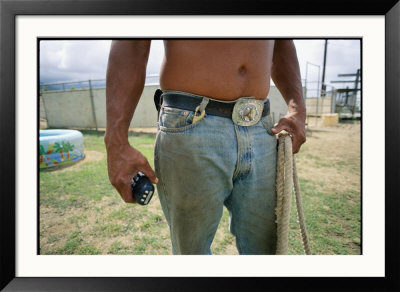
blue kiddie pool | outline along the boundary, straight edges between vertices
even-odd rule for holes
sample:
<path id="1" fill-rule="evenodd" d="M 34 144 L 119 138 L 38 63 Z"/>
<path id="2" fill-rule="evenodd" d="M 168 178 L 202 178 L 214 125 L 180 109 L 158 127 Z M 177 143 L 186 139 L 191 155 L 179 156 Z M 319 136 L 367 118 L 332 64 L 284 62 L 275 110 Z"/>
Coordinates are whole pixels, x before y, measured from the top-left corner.
<path id="1" fill-rule="evenodd" d="M 84 158 L 84 148 L 83 137 L 82 133 L 76 130 L 69 130 L 54 129 L 50 130 L 40 130 L 40 142 L 39 161 L 41 169 L 64 165 L 74 162 L 78 161 Z"/>

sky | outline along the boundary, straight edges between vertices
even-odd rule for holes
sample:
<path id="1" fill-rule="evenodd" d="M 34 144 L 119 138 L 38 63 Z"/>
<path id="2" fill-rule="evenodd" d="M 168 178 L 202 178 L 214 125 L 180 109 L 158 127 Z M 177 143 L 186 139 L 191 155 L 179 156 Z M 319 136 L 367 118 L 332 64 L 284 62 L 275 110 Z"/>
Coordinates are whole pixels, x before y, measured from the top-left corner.
<path id="1" fill-rule="evenodd" d="M 40 42 L 40 83 L 46 83 L 67 82 L 89 80 L 105 79 L 108 57 L 111 41 L 107 40 L 48 40 Z M 343 78 L 336 75 L 354 73 L 360 68 L 360 40 L 328 40 L 325 83 L 329 85 L 339 88 L 354 86 L 352 83 L 329 83 L 333 80 L 354 80 L 354 77 Z M 317 93 L 318 81 L 321 83 L 325 40 L 294 40 L 298 57 L 301 74 L 303 81 L 307 76 L 307 87 L 310 94 Z M 159 72 L 164 53 L 164 49 L 162 40 L 152 41 L 147 69 L 147 74 L 159 74 Z"/>

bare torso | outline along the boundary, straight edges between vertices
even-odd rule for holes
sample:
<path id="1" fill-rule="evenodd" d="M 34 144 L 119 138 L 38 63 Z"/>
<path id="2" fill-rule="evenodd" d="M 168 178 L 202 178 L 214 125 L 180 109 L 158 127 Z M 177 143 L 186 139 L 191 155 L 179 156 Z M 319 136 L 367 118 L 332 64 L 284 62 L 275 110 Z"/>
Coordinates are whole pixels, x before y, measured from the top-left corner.
<path id="1" fill-rule="evenodd" d="M 274 45 L 274 40 L 169 40 L 164 41 L 165 51 L 165 56 L 161 70 L 160 83 L 161 89 L 166 90 L 177 90 L 205 96 L 221 100 L 234 100 L 240 97 L 249 96 L 253 96 L 259 99 L 265 99 L 269 91 L 271 70 Z"/>

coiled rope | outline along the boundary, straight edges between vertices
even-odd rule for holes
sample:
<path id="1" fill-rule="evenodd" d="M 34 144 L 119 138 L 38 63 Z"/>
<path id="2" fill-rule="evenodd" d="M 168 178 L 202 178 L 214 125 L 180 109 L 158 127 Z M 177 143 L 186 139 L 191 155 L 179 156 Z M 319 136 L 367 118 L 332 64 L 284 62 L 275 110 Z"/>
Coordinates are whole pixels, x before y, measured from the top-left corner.
<path id="1" fill-rule="evenodd" d="M 297 209 L 297 213 L 300 227 L 305 254 L 309 255 L 311 254 L 305 222 L 301 198 L 296 166 L 295 158 L 292 151 L 292 141 L 287 132 L 283 131 L 278 134 L 278 150 L 277 173 L 276 183 L 277 193 L 277 205 L 276 209 L 277 225 L 277 247 L 276 254 L 281 255 L 287 254 L 288 248 L 289 223 L 290 219 L 291 199 L 291 195 L 293 187 L 295 195 Z"/>

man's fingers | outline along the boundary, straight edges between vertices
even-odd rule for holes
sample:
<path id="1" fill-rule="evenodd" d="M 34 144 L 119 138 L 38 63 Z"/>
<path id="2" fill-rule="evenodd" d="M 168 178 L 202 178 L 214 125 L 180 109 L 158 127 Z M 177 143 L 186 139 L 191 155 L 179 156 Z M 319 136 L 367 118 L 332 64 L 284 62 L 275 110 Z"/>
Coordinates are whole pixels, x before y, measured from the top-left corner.
<path id="1" fill-rule="evenodd" d="M 158 183 L 158 179 L 155 174 L 155 173 L 147 161 L 146 162 L 143 166 L 143 169 L 140 171 L 142 172 L 146 175 L 153 184 L 157 184 Z"/>
<path id="2" fill-rule="evenodd" d="M 298 121 L 293 115 L 289 115 L 280 119 L 279 122 L 269 131 L 275 135 L 279 134 L 283 130 L 287 132 L 292 139 L 292 149 L 294 154 L 298 153 L 302 144 L 306 141 L 304 126 L 302 122 L 295 122 Z"/>
<path id="3" fill-rule="evenodd" d="M 291 134 L 292 139 L 292 143 L 293 153 L 295 154 L 299 152 L 302 144 L 303 144 L 306 142 L 306 138 L 304 134 L 301 132 L 293 132 L 295 133 Z"/>
<path id="4" fill-rule="evenodd" d="M 299 147 L 298 138 L 297 140 L 296 136 L 292 136 L 292 146 L 293 154 L 295 154 L 299 152 Z"/>
<path id="5" fill-rule="evenodd" d="M 277 125 L 272 128 L 271 127 L 271 132 L 275 135 L 276 135 L 283 131 L 286 131 L 292 139 L 292 150 L 294 154 L 295 154 L 299 152 L 299 143 L 295 133 L 294 132 L 290 127 L 282 123 L 278 123 Z"/>
<path id="6" fill-rule="evenodd" d="M 284 130 L 290 134 L 292 134 L 292 128 L 290 122 L 290 120 L 284 117 L 279 120 L 279 121 L 272 129 L 271 127 L 271 132 L 274 134 L 278 134 L 282 131 Z"/>
<path id="7" fill-rule="evenodd" d="M 270 129 L 270 130 L 272 133 L 276 135 L 277 134 L 283 130 L 284 128 L 284 126 L 280 124 L 275 125 L 273 128 Z"/>
<path id="8" fill-rule="evenodd" d="M 133 178 L 137 175 L 139 171 L 148 177 L 153 184 L 156 184 L 158 181 L 153 170 L 149 164 L 147 159 L 138 151 L 129 145 L 121 145 L 120 147 L 108 148 L 107 151 L 107 162 L 109 178 L 111 183 L 118 192 L 123 200 L 127 203 L 135 203 L 136 201 L 132 196 L 132 191 L 131 187 Z"/>
<path id="9" fill-rule="evenodd" d="M 134 203 L 136 202 L 132 196 L 132 191 L 131 187 L 133 175 L 131 177 L 130 175 L 124 176 L 120 175 L 113 177 L 110 181 L 111 183 L 118 192 L 123 200 L 127 203 Z"/>
<path id="10" fill-rule="evenodd" d="M 155 173 L 151 167 L 147 159 L 142 155 L 140 155 L 140 156 L 137 160 L 137 169 L 143 173 L 144 175 L 148 177 L 150 181 L 154 184 L 158 183 L 158 179 L 156 177 Z"/>
<path id="11" fill-rule="evenodd" d="M 136 203 L 136 201 L 133 197 L 132 195 L 131 182 L 128 183 L 130 184 L 124 184 L 121 189 L 120 192 L 121 196 L 126 203 Z"/>
<path id="12" fill-rule="evenodd" d="M 285 131 L 292 137 L 293 133 L 292 129 L 289 127 L 283 124 L 279 124 L 275 126 L 276 127 L 271 128 L 271 132 L 275 135 L 279 134 L 280 132 Z"/>

